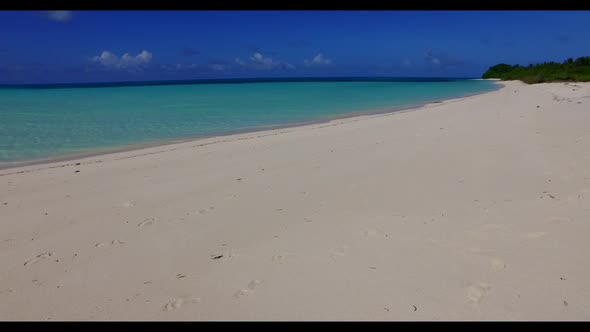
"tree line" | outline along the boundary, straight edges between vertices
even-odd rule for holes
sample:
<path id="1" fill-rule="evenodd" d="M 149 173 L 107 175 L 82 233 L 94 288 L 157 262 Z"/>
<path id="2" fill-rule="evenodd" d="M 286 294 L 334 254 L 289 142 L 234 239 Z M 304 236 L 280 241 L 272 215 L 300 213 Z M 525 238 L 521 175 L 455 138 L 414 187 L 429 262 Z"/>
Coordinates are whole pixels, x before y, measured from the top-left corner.
<path id="1" fill-rule="evenodd" d="M 520 80 L 526 83 L 531 84 L 547 82 L 553 82 L 590 81 L 590 57 L 580 57 L 576 59 L 569 58 L 562 63 L 554 62 L 545 62 L 541 64 L 533 64 L 526 66 L 502 64 L 498 64 L 491 67 L 483 74 L 482 78 L 486 79 L 493 78 L 504 80 Z"/>

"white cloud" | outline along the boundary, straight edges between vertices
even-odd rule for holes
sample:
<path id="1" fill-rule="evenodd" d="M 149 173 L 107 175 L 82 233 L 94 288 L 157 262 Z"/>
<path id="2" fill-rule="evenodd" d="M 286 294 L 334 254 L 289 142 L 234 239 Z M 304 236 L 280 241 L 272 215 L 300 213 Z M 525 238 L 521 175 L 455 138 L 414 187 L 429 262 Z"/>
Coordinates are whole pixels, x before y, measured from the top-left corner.
<path id="1" fill-rule="evenodd" d="M 175 64 L 155 64 L 154 63 L 153 68 L 158 68 L 165 71 L 174 72 L 186 71 L 195 70 L 203 68 L 204 67 L 200 65 L 195 63 L 177 63 Z"/>
<path id="2" fill-rule="evenodd" d="M 435 52 L 431 50 L 427 50 L 425 58 L 426 62 L 436 66 L 444 67 L 457 66 L 465 65 L 466 63 L 464 60 L 450 56 L 442 52 Z"/>
<path id="3" fill-rule="evenodd" d="M 229 65 L 213 63 L 209 64 L 208 63 L 208 67 L 213 70 L 216 71 L 223 71 L 229 68 Z"/>
<path id="4" fill-rule="evenodd" d="M 194 69 L 198 67 L 198 65 L 194 63 L 186 64 L 188 63 L 182 64 L 178 63 L 180 64 L 176 64 L 175 69 L 178 70 L 185 70 Z"/>
<path id="5" fill-rule="evenodd" d="M 295 66 L 289 63 L 278 60 L 275 60 L 269 57 L 265 57 L 262 53 L 257 52 L 249 57 L 249 62 L 242 61 L 242 60 L 236 57 L 235 61 L 238 65 L 260 70 L 286 69 L 295 69 Z"/>
<path id="6" fill-rule="evenodd" d="M 147 64 L 151 62 L 152 58 L 152 53 L 145 50 L 135 56 L 130 55 L 126 53 L 119 57 L 111 52 L 105 50 L 98 56 L 94 56 L 92 59 L 93 62 L 98 63 L 108 68 L 115 69 L 138 69 Z"/>
<path id="7" fill-rule="evenodd" d="M 310 60 L 306 59 L 305 61 L 304 59 L 304 64 L 309 67 L 314 66 L 326 66 L 331 64 L 333 60 L 324 57 L 320 52 L 319 54 L 318 54 Z"/>
<path id="8" fill-rule="evenodd" d="M 46 11 L 43 16 L 48 19 L 59 22 L 65 22 L 70 21 L 73 17 L 73 12 L 71 11 L 55 10 L 57 11 Z"/>
<path id="9" fill-rule="evenodd" d="M 261 53 L 254 53 L 250 58 L 250 60 L 254 62 L 256 64 L 260 65 L 264 67 L 271 67 L 277 63 L 273 61 L 272 58 L 269 57 L 265 58 Z"/>

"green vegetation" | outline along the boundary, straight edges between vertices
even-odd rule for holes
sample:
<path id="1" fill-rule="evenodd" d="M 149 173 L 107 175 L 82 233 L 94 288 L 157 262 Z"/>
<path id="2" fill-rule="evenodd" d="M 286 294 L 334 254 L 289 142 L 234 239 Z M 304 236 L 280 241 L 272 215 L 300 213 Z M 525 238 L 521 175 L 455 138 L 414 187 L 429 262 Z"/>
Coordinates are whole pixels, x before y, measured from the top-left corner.
<path id="1" fill-rule="evenodd" d="M 575 60 L 571 58 L 562 63 L 552 62 L 547 62 L 540 64 L 525 66 L 516 65 L 512 66 L 507 64 L 499 64 L 491 67 L 483 74 L 482 78 L 486 79 L 491 78 L 497 78 L 503 80 L 520 80 L 526 83 L 531 84 L 547 82 L 584 81 L 590 81 L 590 57 L 581 57 Z"/>

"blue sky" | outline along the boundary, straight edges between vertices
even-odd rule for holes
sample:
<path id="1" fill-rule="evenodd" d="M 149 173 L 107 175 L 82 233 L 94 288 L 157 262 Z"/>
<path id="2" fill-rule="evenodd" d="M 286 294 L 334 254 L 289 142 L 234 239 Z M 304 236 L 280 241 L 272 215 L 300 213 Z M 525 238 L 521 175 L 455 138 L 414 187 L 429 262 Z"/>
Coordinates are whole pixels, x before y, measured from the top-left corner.
<path id="1" fill-rule="evenodd" d="M 501 62 L 525 64 L 546 61 L 563 61 L 567 57 L 590 56 L 590 11 L 355 11 L 65 11 L 61 12 L 23 11 L 2 11 L 0 17 L 0 83 L 57 83 L 250 77 L 361 76 L 399 76 L 478 77 L 490 66 Z"/>

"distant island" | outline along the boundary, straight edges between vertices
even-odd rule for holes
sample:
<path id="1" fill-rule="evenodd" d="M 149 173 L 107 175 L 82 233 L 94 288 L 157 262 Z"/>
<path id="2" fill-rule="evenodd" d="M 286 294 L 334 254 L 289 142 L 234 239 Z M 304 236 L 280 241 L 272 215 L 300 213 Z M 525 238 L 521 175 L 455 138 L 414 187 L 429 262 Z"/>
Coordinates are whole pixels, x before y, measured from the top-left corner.
<path id="1" fill-rule="evenodd" d="M 571 57 L 562 63 L 552 62 L 546 62 L 542 64 L 538 64 L 526 66 L 502 64 L 499 64 L 491 67 L 483 74 L 482 78 L 487 79 L 494 78 L 504 80 L 519 80 L 529 84 L 548 82 L 570 82 L 575 81 L 579 82 L 590 81 L 590 57 L 581 57 L 574 60 Z"/>

